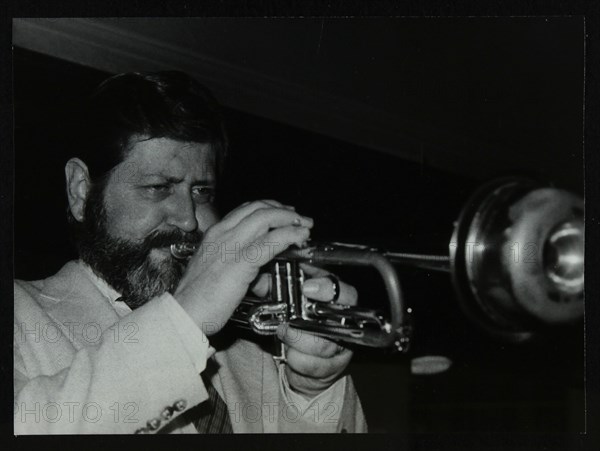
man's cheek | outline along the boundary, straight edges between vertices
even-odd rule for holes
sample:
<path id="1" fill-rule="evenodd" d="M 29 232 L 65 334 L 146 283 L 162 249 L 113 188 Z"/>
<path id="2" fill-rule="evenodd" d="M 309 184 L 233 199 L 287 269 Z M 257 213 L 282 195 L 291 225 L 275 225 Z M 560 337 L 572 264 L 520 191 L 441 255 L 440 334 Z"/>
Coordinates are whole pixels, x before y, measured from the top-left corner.
<path id="1" fill-rule="evenodd" d="M 129 203 L 111 202 L 111 205 L 107 205 L 107 224 L 109 233 L 113 236 L 132 241 L 139 241 L 144 239 L 150 231 L 155 230 L 160 223 L 151 210 L 146 207 L 142 207 L 134 203 Z"/>

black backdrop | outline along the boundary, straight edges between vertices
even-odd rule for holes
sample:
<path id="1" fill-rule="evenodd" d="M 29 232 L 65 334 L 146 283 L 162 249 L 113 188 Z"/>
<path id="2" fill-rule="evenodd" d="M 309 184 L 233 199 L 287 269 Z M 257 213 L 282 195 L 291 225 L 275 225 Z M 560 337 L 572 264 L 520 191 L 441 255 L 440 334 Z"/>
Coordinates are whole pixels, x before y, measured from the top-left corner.
<path id="1" fill-rule="evenodd" d="M 372 431 L 433 432 L 437 431 L 574 432 L 583 430 L 583 336 L 581 328 L 561 330 L 561 334 L 539 342 L 517 346 L 493 342 L 468 322 L 458 309 L 447 275 L 403 268 L 401 274 L 407 299 L 414 311 L 415 336 L 412 350 L 407 357 L 359 350 L 351 368 Z M 476 181 L 385 155 L 234 110 L 226 110 L 233 147 L 218 202 L 223 213 L 246 200 L 271 197 L 296 206 L 299 211 L 315 218 L 314 239 L 366 243 L 397 250 L 445 252 L 455 215 L 471 191 L 478 185 Z M 73 104 L 108 74 L 16 48 L 14 52 L 15 112 L 15 277 L 26 279 L 43 278 L 53 273 L 75 255 L 67 237 L 63 166 L 68 158 L 75 155 L 64 140 Z M 426 354 L 444 354 L 455 362 L 450 371 L 436 376 L 409 376 L 409 358 Z M 369 274 L 348 273 L 363 295 L 367 291 L 377 297 Z"/>

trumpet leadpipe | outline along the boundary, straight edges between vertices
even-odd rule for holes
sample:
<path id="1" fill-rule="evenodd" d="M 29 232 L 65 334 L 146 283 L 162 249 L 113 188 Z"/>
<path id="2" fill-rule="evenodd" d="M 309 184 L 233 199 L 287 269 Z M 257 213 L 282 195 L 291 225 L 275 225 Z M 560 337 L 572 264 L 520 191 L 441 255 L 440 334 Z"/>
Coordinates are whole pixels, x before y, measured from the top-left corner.
<path id="1" fill-rule="evenodd" d="M 382 255 L 392 262 L 402 265 L 416 267 L 422 269 L 426 269 L 443 272 L 450 272 L 451 270 L 450 256 L 440 255 L 431 255 L 411 253 L 385 252 Z"/>

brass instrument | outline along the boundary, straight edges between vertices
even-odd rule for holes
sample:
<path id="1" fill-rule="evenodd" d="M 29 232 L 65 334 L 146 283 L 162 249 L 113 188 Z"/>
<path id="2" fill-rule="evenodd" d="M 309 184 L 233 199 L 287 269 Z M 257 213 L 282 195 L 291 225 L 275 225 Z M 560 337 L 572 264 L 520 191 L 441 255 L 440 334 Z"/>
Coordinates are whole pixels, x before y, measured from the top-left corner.
<path id="1" fill-rule="evenodd" d="M 289 249 L 278 255 L 270 264 L 271 281 L 270 300 L 247 295 L 229 320 L 234 324 L 262 335 L 273 335 L 279 325 L 286 322 L 298 329 L 331 339 L 379 348 L 393 347 L 400 351 L 407 351 L 410 340 L 410 325 L 407 320 L 400 282 L 392 263 L 438 271 L 449 272 L 462 309 L 468 317 L 492 335 L 511 341 L 527 340 L 545 326 L 571 323 L 583 317 L 584 250 L 583 201 L 570 192 L 544 186 L 525 178 L 503 178 L 484 185 L 468 200 L 455 224 L 448 255 L 429 255 L 380 251 L 367 246 L 338 243 L 316 244 L 304 249 Z M 381 274 L 387 293 L 389 312 L 339 304 L 313 301 L 302 295 L 303 273 L 300 262 L 318 265 L 348 265 L 371 266 Z M 171 252 L 175 258 L 188 259 L 196 250 L 196 246 L 171 245 Z"/>

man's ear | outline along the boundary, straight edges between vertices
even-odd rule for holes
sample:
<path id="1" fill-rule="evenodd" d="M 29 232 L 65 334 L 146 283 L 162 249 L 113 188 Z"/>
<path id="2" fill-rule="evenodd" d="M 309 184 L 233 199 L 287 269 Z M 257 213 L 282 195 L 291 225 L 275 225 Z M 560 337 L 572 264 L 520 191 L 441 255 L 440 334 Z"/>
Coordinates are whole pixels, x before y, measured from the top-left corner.
<path id="1" fill-rule="evenodd" d="M 87 166 L 84 162 L 77 158 L 72 158 L 66 163 L 65 170 L 67 193 L 70 211 L 77 221 L 82 222 L 84 218 L 85 203 L 91 186 L 91 182 Z"/>

